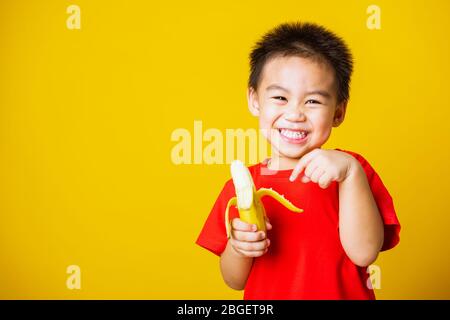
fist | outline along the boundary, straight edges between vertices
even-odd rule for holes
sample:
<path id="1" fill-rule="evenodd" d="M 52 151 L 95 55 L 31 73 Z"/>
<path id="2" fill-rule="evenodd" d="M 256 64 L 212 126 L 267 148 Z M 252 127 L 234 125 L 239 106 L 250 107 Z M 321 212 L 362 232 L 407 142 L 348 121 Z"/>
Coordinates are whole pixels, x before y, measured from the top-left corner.
<path id="1" fill-rule="evenodd" d="M 270 245 L 270 241 L 267 237 L 266 232 L 262 231 L 257 231 L 256 225 L 247 223 L 238 218 L 233 218 L 231 225 L 231 232 L 230 243 L 233 249 L 240 255 L 246 257 L 259 257 L 263 255 L 267 252 Z M 266 229 L 268 230 L 272 229 L 272 226 L 266 217 Z"/>
<path id="2" fill-rule="evenodd" d="M 315 149 L 304 155 L 299 161 L 291 174 L 290 181 L 294 181 L 302 171 L 304 173 L 300 180 L 304 183 L 311 181 L 318 184 L 322 188 L 326 188 L 334 181 L 341 183 L 356 170 L 357 160 L 347 153 L 336 150 Z"/>

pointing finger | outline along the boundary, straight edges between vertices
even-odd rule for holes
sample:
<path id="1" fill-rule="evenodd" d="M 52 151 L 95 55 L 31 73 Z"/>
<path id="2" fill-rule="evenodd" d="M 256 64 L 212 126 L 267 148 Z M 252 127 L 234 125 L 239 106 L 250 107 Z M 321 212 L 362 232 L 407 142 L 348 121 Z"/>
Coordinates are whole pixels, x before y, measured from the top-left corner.
<path id="1" fill-rule="evenodd" d="M 291 182 L 295 180 L 298 176 L 306 167 L 315 156 L 317 152 L 318 149 L 314 149 L 314 150 L 304 155 L 299 161 L 293 170 L 289 179 Z"/>

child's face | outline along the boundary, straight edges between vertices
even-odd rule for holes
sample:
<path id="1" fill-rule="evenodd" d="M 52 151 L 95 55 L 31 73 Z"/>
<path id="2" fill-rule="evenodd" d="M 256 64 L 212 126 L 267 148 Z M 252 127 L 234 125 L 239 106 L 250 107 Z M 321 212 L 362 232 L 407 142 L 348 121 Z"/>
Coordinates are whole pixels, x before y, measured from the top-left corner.
<path id="1" fill-rule="evenodd" d="M 312 59 L 293 56 L 284 57 L 280 56 L 270 59 L 264 66 L 257 92 L 249 88 L 248 95 L 249 107 L 252 114 L 259 117 L 259 126 L 271 144 L 273 152 L 280 157 L 298 159 L 313 149 L 321 147 L 327 140 L 330 135 L 333 126 L 338 126 L 344 119 L 346 107 L 346 103 L 337 104 L 337 93 L 333 69 L 329 65 Z"/>

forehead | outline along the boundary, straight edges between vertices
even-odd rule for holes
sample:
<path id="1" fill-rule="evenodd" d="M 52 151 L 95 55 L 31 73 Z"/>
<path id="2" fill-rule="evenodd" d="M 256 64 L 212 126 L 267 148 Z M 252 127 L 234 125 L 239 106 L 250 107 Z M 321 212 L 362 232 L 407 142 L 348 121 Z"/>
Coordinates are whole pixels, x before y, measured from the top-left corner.
<path id="1" fill-rule="evenodd" d="M 329 64 L 314 58 L 306 58 L 295 56 L 277 56 L 268 60 L 264 66 L 260 82 L 260 88 L 264 89 L 271 85 L 276 84 L 283 87 L 294 93 L 301 93 L 302 91 L 325 90 L 331 94 L 336 95 L 334 76 L 334 70 Z"/>

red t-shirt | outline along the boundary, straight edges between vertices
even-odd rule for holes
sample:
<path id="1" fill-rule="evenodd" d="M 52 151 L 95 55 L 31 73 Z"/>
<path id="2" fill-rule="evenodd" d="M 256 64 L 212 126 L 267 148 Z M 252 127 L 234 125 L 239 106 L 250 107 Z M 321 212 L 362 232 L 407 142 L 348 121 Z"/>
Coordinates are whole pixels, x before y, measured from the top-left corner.
<path id="1" fill-rule="evenodd" d="M 367 286 L 369 275 L 367 268 L 359 267 L 348 258 L 340 242 L 338 227 L 339 208 L 338 183 L 333 181 L 327 189 L 320 188 L 318 184 L 311 182 L 305 184 L 298 179 L 293 182 L 288 180 L 292 170 L 269 170 L 266 165 L 260 163 L 249 167 L 257 189 L 263 187 L 272 188 L 282 194 L 296 206 L 303 209 L 304 213 L 293 213 L 270 197 L 263 197 L 262 200 L 273 228 L 267 232 L 271 243 L 267 253 L 261 257 L 255 258 L 244 291 L 244 299 L 357 299 L 375 299 L 374 291 Z M 353 152 L 337 149 L 349 153 L 359 161 L 365 172 L 375 200 L 384 223 L 384 242 L 382 251 L 392 248 L 399 242 L 400 225 L 396 215 L 392 199 L 377 173 L 362 156 Z M 227 239 L 224 218 L 226 205 L 229 199 L 235 196 L 235 190 L 231 178 L 225 184 L 210 213 L 195 243 L 220 256 L 227 244 Z M 230 209 L 230 218 L 239 217 L 237 209 L 233 205 Z"/>

